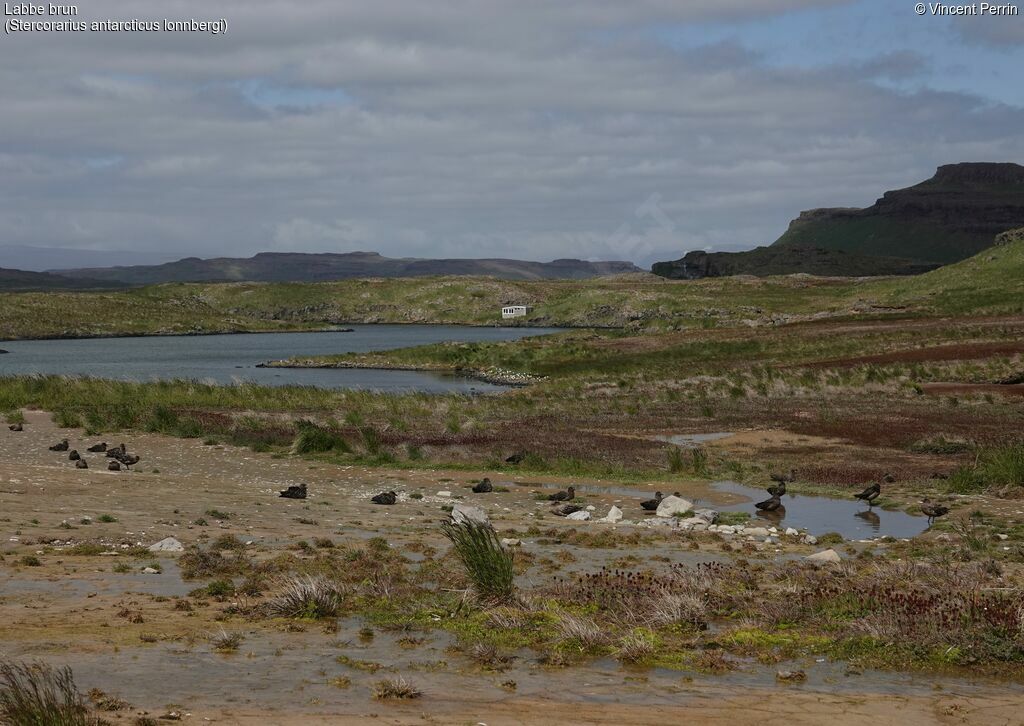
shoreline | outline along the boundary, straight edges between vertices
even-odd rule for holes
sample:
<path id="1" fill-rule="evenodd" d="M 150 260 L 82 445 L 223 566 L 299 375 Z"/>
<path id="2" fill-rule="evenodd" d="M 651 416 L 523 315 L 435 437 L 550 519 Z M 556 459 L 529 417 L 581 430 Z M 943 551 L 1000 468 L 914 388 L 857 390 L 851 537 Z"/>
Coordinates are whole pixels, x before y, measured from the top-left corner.
<path id="1" fill-rule="evenodd" d="M 337 369 L 401 371 L 438 373 L 461 377 L 495 385 L 517 388 L 526 388 L 547 378 L 498 369 L 488 370 L 422 365 L 418 366 L 412 365 L 384 364 L 373 365 L 361 363 L 336 362 L 328 363 L 317 363 L 311 360 L 290 362 L 286 360 L 264 362 L 256 365 L 255 368 L 280 369 Z"/>
<path id="2" fill-rule="evenodd" d="M 52 335 L 9 337 L 0 337 L 0 343 L 30 341 L 91 340 L 103 339 L 192 337 L 223 335 L 316 333 L 335 332 L 340 333 L 355 332 L 354 328 L 332 326 L 328 327 L 301 329 L 275 329 L 196 331 L 185 332 L 113 333 L 69 335 Z M 496 324 L 405 322 L 353 322 L 343 324 L 369 327 L 390 326 L 412 326 L 437 327 L 550 329 L 555 331 L 597 328 L 611 330 L 620 329 L 614 326 L 574 325 L 506 325 Z"/>

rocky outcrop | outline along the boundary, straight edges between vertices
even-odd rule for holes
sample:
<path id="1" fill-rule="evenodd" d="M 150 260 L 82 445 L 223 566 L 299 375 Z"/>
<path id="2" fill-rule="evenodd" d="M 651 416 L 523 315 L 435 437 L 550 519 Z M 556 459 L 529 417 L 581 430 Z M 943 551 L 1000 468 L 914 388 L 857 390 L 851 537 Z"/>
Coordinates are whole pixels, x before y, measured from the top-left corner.
<path id="1" fill-rule="evenodd" d="M 916 274 L 969 257 L 992 245 L 997 236 L 1011 229 L 1024 227 L 1024 166 L 1011 163 L 965 163 L 940 166 L 933 178 L 904 189 L 886 192 L 869 208 L 825 208 L 803 211 L 791 222 L 786 232 L 770 246 L 736 253 L 694 251 L 673 262 L 655 263 L 653 273 L 678 280 L 742 274 L 762 276 L 797 273 L 821 275 L 859 276 Z"/>

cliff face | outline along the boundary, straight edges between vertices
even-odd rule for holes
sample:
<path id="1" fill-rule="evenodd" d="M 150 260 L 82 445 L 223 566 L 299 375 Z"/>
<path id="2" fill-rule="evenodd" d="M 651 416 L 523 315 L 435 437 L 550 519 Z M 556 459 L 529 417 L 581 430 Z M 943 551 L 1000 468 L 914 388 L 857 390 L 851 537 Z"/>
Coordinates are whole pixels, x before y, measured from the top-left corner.
<path id="1" fill-rule="evenodd" d="M 912 274 L 970 257 L 993 244 L 995 236 L 1004 230 L 1024 226 L 1024 166 L 1011 163 L 962 163 L 941 166 L 932 178 L 908 188 L 887 192 L 869 208 L 825 208 L 803 211 L 771 247 L 738 253 L 691 253 L 675 263 L 657 263 L 651 271 L 670 277 L 694 270 L 707 270 L 702 276 L 729 274 L 767 275 L 800 272 L 859 276 L 868 275 Z"/>

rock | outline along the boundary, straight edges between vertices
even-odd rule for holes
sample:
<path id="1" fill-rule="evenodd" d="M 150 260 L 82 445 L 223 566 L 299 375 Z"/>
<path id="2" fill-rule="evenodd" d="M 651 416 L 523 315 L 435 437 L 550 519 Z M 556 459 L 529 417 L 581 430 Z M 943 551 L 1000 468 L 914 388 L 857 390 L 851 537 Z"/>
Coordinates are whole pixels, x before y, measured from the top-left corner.
<path id="1" fill-rule="evenodd" d="M 500 541 L 503 546 L 508 547 L 518 547 L 522 544 L 520 539 L 510 538 L 502 538 Z"/>
<path id="2" fill-rule="evenodd" d="M 708 524 L 712 524 L 716 523 L 719 517 L 718 511 L 707 508 L 703 508 L 694 511 L 692 516 L 704 519 Z"/>
<path id="3" fill-rule="evenodd" d="M 593 505 L 588 505 L 586 508 L 587 511 L 592 512 L 596 511 L 596 507 Z"/>
<path id="4" fill-rule="evenodd" d="M 185 550 L 184 546 L 180 541 L 173 537 L 168 537 L 149 546 L 148 549 L 151 552 L 181 552 Z"/>
<path id="5" fill-rule="evenodd" d="M 674 495 L 663 498 L 656 511 L 657 517 L 669 517 L 688 512 L 693 509 L 693 503 Z"/>
<path id="6" fill-rule="evenodd" d="M 804 536 L 802 541 L 806 544 L 811 545 L 817 545 L 817 538 L 809 534 Z"/>
<path id="7" fill-rule="evenodd" d="M 799 534 L 798 530 L 795 529 L 791 527 L 785 530 L 785 534 L 788 536 L 798 536 Z"/>
<path id="8" fill-rule="evenodd" d="M 159 574 L 159 570 L 156 569 L 151 567 L 146 567 L 141 571 L 145 574 Z"/>
<path id="9" fill-rule="evenodd" d="M 623 511 L 617 507 L 613 505 L 605 516 L 598 521 L 610 523 L 616 523 L 623 519 Z"/>
<path id="10" fill-rule="evenodd" d="M 1009 539 L 1009 535 L 1002 533 L 998 533 L 996 536 L 999 540 L 1004 541 L 1008 539 Z"/>
<path id="11" fill-rule="evenodd" d="M 447 498 L 452 496 L 452 492 L 447 490 L 437 491 L 436 496 Z"/>
<path id="12" fill-rule="evenodd" d="M 705 530 L 708 526 L 707 521 L 701 517 L 694 516 L 692 517 L 679 519 L 678 522 L 679 527 L 686 530 L 692 529 L 696 526 L 701 525 Z"/>
<path id="13" fill-rule="evenodd" d="M 802 670 L 781 670 L 776 673 L 776 678 L 781 681 L 794 682 L 801 682 L 806 680 L 806 673 Z"/>
<path id="14" fill-rule="evenodd" d="M 744 535 L 761 538 L 769 537 L 769 533 L 768 529 L 761 527 L 746 527 L 743 531 Z"/>
<path id="15" fill-rule="evenodd" d="M 579 521 L 588 521 L 591 517 L 591 513 L 586 510 L 581 510 L 572 513 L 566 516 L 566 519 L 570 520 Z"/>
<path id="16" fill-rule="evenodd" d="M 489 524 L 489 518 L 484 510 L 475 506 L 460 503 L 456 503 L 453 508 L 451 514 L 452 521 L 457 524 L 467 521 L 473 521 L 482 524 Z"/>
<path id="17" fill-rule="evenodd" d="M 842 557 L 833 549 L 827 549 L 805 557 L 806 560 L 817 563 L 838 563 L 842 561 Z"/>

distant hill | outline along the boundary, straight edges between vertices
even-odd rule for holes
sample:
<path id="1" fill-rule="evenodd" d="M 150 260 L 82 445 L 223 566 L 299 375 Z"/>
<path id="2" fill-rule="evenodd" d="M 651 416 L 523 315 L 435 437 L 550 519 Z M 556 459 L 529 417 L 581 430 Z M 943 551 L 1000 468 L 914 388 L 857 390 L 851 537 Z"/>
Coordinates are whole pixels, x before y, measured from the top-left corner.
<path id="1" fill-rule="evenodd" d="M 102 287 L 102 288 L 119 287 L 119 285 L 95 280 L 72 278 L 49 273 L 34 272 L 14 269 L 0 268 L 0 291 L 16 291 L 75 290 Z"/>
<path id="2" fill-rule="evenodd" d="M 869 208 L 822 208 L 802 212 L 773 245 L 739 253 L 690 252 L 679 260 L 654 264 L 652 271 L 665 277 L 686 278 L 740 274 L 768 275 L 800 272 L 835 275 L 897 275 L 914 274 L 972 256 L 991 245 L 997 233 L 1024 225 L 1024 166 L 1011 163 L 963 163 L 940 166 L 933 177 L 910 188 L 887 192 Z"/>
<path id="3" fill-rule="evenodd" d="M 550 262 L 538 262 L 504 259 L 442 259 L 388 258 L 372 252 L 314 254 L 298 253 L 261 253 L 249 258 L 225 258 L 203 259 L 192 257 L 161 265 L 57 270 L 52 270 L 64 276 L 113 281 L 134 285 L 176 282 L 252 281 L 277 282 L 314 282 L 366 277 L 412 277 L 454 275 L 491 276 L 508 280 L 585 279 L 600 276 L 641 271 L 630 262 L 591 262 L 573 259 L 561 259 Z"/>

